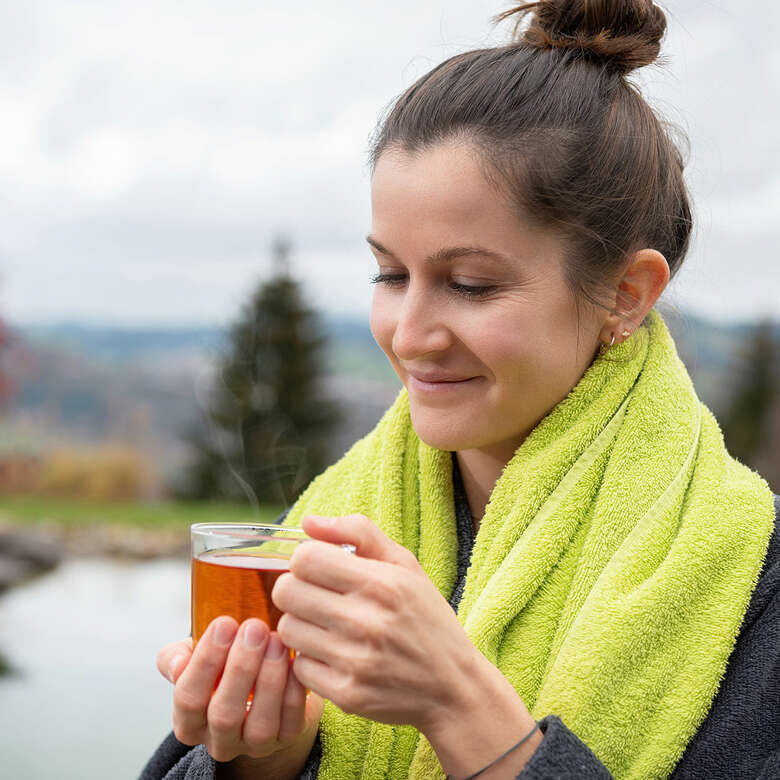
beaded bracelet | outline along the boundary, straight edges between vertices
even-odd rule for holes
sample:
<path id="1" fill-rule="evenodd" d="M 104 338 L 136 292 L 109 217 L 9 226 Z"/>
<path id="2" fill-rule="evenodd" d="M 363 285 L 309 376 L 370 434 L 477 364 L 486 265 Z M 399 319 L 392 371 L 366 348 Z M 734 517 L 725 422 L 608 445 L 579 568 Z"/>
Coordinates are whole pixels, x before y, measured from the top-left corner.
<path id="1" fill-rule="evenodd" d="M 481 769 L 465 778 L 463 780 L 472 780 L 480 775 L 498 763 L 530 738 L 540 727 L 539 721 L 535 721 L 535 726 L 531 731 L 518 742 L 502 754 Z M 447 780 L 455 780 L 451 775 L 447 775 Z"/>

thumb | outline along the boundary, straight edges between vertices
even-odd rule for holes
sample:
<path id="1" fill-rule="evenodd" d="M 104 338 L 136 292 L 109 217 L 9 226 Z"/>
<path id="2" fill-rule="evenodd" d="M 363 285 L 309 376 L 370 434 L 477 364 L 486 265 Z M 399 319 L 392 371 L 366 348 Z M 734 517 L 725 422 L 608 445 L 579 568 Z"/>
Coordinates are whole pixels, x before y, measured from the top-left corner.
<path id="1" fill-rule="evenodd" d="M 168 644 L 160 650 L 157 657 L 157 668 L 162 675 L 171 682 L 175 683 L 187 665 L 192 654 L 192 638 Z"/>
<path id="2" fill-rule="evenodd" d="M 337 517 L 329 517 L 308 515 L 302 519 L 303 530 L 311 537 L 319 540 L 336 544 L 350 544 L 354 546 L 358 556 L 400 565 L 410 568 L 418 563 L 411 552 L 391 539 L 374 523 L 364 515 L 355 514 Z"/>

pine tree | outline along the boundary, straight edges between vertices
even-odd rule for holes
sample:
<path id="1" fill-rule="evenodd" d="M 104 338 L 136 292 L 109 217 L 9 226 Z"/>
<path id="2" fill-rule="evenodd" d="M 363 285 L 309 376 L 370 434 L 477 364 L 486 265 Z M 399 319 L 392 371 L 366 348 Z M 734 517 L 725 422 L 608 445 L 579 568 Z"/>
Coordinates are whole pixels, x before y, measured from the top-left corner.
<path id="1" fill-rule="evenodd" d="M 197 450 L 185 493 L 194 498 L 247 498 L 253 502 L 289 505 L 326 463 L 328 437 L 342 418 L 336 405 L 323 395 L 323 359 L 326 342 L 315 313 L 305 305 L 299 285 L 289 273 L 289 242 L 278 238 L 273 245 L 274 275 L 258 287 L 228 332 L 228 349 L 218 368 L 207 411 L 209 433 L 190 436 L 190 443 Z"/>
<path id="2" fill-rule="evenodd" d="M 768 433 L 770 413 L 778 391 L 778 346 L 775 341 L 773 324 L 769 321 L 763 321 L 756 326 L 740 362 L 740 380 L 732 400 L 721 421 L 725 442 L 730 453 L 743 463 L 753 466 L 754 458 L 762 448 Z"/>

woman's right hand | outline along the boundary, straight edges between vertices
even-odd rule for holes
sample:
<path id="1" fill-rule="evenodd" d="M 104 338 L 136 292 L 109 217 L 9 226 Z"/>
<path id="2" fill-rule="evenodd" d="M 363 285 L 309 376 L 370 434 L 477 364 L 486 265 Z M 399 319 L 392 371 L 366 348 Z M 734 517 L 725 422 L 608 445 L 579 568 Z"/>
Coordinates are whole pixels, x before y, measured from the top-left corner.
<path id="1" fill-rule="evenodd" d="M 160 672 L 174 684 L 174 733 L 178 740 L 189 745 L 205 744 L 210 755 L 220 762 L 227 762 L 241 755 L 263 760 L 260 764 L 271 762 L 277 771 L 289 763 L 292 773 L 298 765 L 304 764 L 315 738 L 323 706 L 322 698 L 313 693 L 308 695 L 292 672 L 288 650 L 275 632 L 271 633 L 263 622 L 254 618 L 244 621 L 239 627 L 233 618 L 221 616 L 211 623 L 193 651 L 190 639 L 166 645 L 158 654 L 157 665 Z M 251 707 L 247 713 L 246 703 L 253 688 L 254 693 Z"/>

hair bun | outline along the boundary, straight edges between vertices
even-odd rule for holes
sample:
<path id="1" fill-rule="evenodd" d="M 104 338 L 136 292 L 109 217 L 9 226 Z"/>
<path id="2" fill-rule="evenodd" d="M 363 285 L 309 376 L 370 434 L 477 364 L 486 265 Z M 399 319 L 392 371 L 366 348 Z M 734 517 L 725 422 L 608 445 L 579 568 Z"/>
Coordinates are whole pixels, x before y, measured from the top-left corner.
<path id="1" fill-rule="evenodd" d="M 497 22 L 513 16 L 517 19 L 514 32 L 516 42 L 544 49 L 567 49 L 579 52 L 585 57 L 606 64 L 624 73 L 651 63 L 657 59 L 662 39 L 666 29 L 666 19 L 663 11 L 650 0 L 541 0 L 540 2 L 524 3 L 497 16 Z M 524 29 L 520 29 L 521 22 L 532 11 L 531 21 Z"/>

